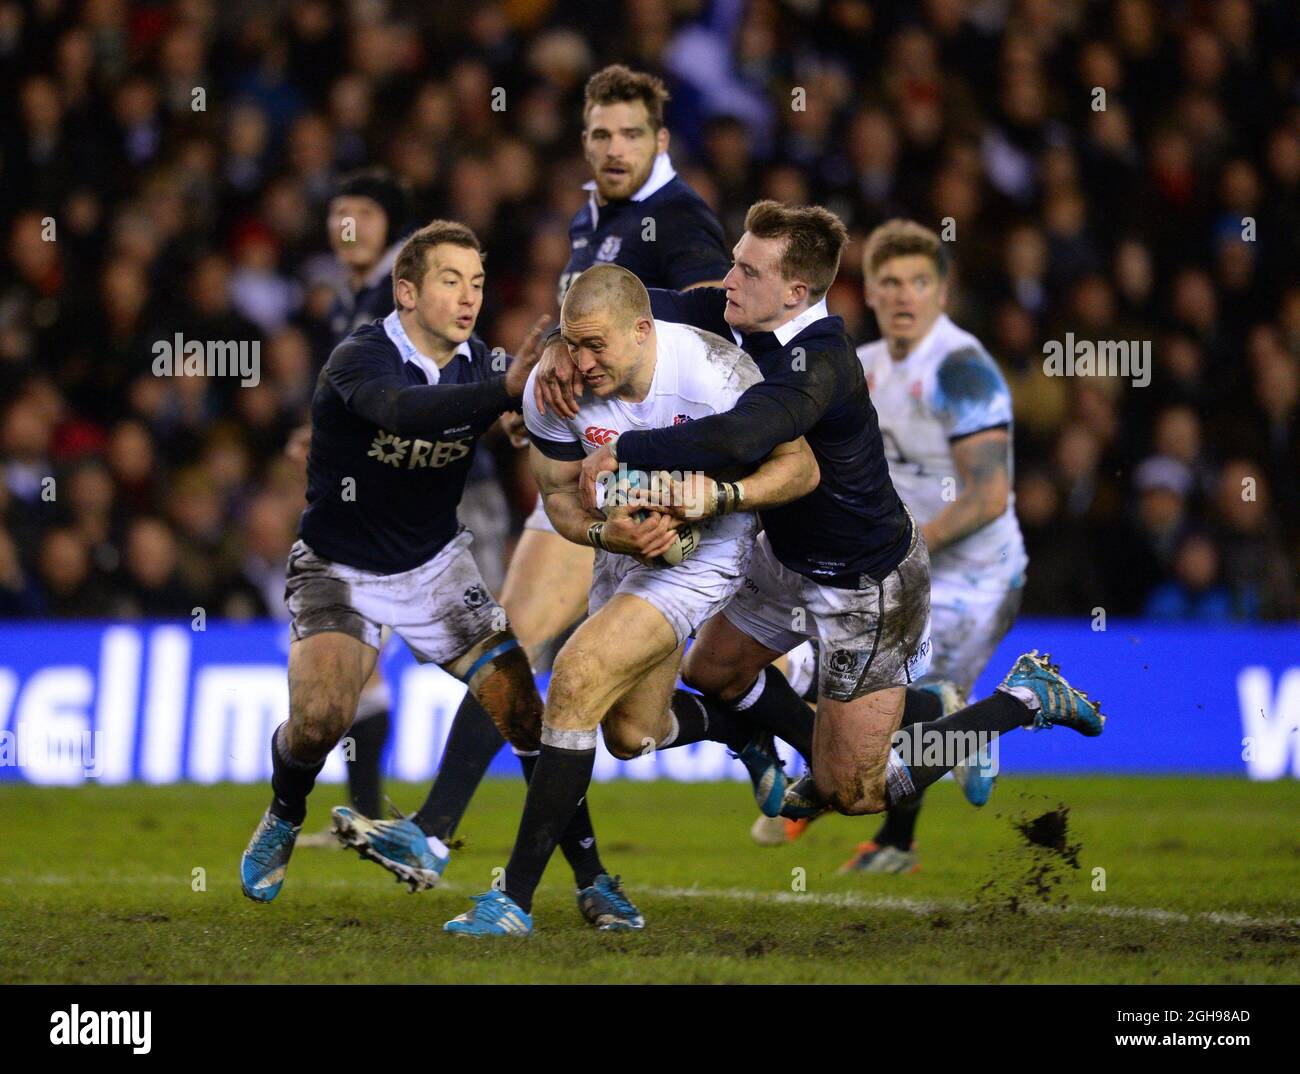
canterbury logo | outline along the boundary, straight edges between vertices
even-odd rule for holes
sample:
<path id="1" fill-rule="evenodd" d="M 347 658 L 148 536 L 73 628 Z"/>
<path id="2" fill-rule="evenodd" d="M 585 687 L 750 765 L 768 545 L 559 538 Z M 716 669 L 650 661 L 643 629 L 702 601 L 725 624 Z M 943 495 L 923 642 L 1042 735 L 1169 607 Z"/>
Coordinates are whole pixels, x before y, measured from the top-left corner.
<path id="1" fill-rule="evenodd" d="M 593 426 L 588 426 L 584 431 L 584 437 L 588 442 L 598 446 L 602 446 L 607 444 L 618 436 L 617 431 Z"/>

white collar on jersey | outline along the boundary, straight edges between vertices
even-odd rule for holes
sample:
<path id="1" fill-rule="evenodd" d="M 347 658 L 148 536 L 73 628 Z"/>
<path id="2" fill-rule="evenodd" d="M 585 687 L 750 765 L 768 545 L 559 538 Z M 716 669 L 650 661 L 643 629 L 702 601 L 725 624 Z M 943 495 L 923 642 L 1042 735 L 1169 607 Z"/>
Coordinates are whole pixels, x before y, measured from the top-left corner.
<path id="1" fill-rule="evenodd" d="M 404 362 L 412 362 L 424 371 L 430 383 L 436 385 L 440 380 L 440 369 L 433 359 L 419 352 L 408 336 L 400 320 L 398 311 L 394 310 L 383 321 L 385 331 L 396 347 Z M 472 353 L 468 340 L 457 346 L 452 356 L 463 355 L 472 361 Z"/>
<path id="2" fill-rule="evenodd" d="M 644 201 L 677 176 L 668 154 L 664 152 L 657 155 L 647 180 L 629 200 L 636 202 Z M 595 193 L 597 185 L 593 179 L 583 184 L 583 189 L 589 191 L 589 202 L 593 228 L 598 224 L 598 206 Z"/>
<path id="3" fill-rule="evenodd" d="M 805 328 L 817 320 L 828 317 L 829 313 L 825 297 L 795 317 L 774 329 L 773 333 L 781 345 L 785 346 Z"/>
<path id="4" fill-rule="evenodd" d="M 829 316 L 828 308 L 824 297 L 818 303 L 776 329 L 772 333 L 782 346 L 786 345 L 806 327 L 816 320 Z M 737 345 L 743 347 L 743 334 L 734 327 L 729 326 L 732 335 Z"/>

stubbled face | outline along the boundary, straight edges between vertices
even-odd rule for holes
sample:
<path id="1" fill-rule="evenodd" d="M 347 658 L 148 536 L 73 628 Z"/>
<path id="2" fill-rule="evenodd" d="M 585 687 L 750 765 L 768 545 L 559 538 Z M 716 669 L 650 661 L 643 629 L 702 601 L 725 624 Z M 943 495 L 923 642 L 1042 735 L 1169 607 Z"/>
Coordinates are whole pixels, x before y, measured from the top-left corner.
<path id="1" fill-rule="evenodd" d="M 883 337 L 909 346 L 924 338 L 946 306 L 948 291 L 946 282 L 941 279 L 934 263 L 928 256 L 917 254 L 889 258 L 866 277 L 865 290 L 867 304 L 875 311 Z"/>
<path id="2" fill-rule="evenodd" d="M 395 293 L 402 310 L 414 311 L 416 322 L 423 331 L 457 345 L 468 340 L 474 328 L 482 304 L 485 275 L 480 253 L 470 248 L 442 242 L 426 252 L 427 271 L 418 292 L 409 280 L 399 280 Z"/>
<path id="3" fill-rule="evenodd" d="M 349 196 L 336 197 L 330 203 L 327 227 L 330 244 L 338 260 L 349 269 L 363 274 L 378 263 L 387 245 L 388 220 L 384 209 L 369 197 Z"/>
<path id="4" fill-rule="evenodd" d="M 784 279 L 780 265 L 787 241 L 783 238 L 759 238 L 746 231 L 733 249 L 733 265 L 722 281 L 726 292 L 725 320 L 740 332 L 769 330 L 780 322 L 807 296 L 806 284 Z"/>
<path id="5" fill-rule="evenodd" d="M 652 324 L 649 318 L 635 318 L 630 324 L 603 311 L 582 314 L 575 317 L 566 308 L 561 315 L 561 334 L 570 356 L 579 370 L 586 390 L 600 398 L 607 398 L 616 394 L 635 394 L 634 382 L 652 354 L 650 343 Z"/>
<path id="6" fill-rule="evenodd" d="M 587 115 L 582 140 L 584 155 L 592 171 L 599 197 L 606 202 L 630 198 L 647 181 L 658 153 L 667 151 L 668 133 L 666 128 L 654 133 L 644 101 L 637 101 L 593 105 Z"/>

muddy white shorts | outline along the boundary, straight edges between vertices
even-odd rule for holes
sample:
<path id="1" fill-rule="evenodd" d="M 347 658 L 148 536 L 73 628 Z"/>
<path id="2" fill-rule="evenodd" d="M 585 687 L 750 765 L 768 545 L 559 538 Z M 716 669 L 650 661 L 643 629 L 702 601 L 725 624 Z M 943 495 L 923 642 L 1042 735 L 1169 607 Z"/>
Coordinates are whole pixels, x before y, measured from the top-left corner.
<path id="1" fill-rule="evenodd" d="M 810 637 L 819 640 L 818 695 L 845 702 L 891 686 L 905 686 L 924 676 L 930 664 L 929 556 L 918 526 L 913 523 L 913 536 L 906 557 L 880 582 L 851 590 L 823 585 L 782 565 L 773 553 L 765 533 L 759 536 L 742 585 L 723 613 L 736 628 L 775 652 L 789 652 Z"/>
<path id="2" fill-rule="evenodd" d="M 299 539 L 289 554 L 285 599 L 292 617 L 291 632 L 295 641 L 329 630 L 344 633 L 379 649 L 382 629 L 388 627 L 401 636 L 421 663 L 450 664 L 486 635 L 508 627 L 506 615 L 484 584 L 470 550 L 473 534 L 464 527 L 427 563 L 398 574 L 378 574 L 324 559 Z"/>
<path id="3" fill-rule="evenodd" d="M 754 545 L 757 521 L 753 514 L 743 513 L 716 519 L 704 525 L 700 548 L 694 555 L 675 567 L 654 568 L 646 566 L 629 556 L 597 551 L 587 613 L 592 616 L 617 593 L 625 593 L 644 599 L 662 613 L 672 627 L 680 644 L 732 598 L 744 578 L 747 562 Z"/>

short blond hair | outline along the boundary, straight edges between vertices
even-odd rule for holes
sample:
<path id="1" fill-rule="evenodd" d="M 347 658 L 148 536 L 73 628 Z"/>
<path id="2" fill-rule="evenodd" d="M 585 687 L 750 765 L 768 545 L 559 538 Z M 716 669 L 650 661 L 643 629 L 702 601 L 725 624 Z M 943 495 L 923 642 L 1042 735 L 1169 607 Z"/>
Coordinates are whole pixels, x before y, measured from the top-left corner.
<path id="1" fill-rule="evenodd" d="M 940 237 L 936 232 L 913 220 L 902 218 L 894 218 L 880 225 L 871 232 L 866 241 L 863 259 L 863 274 L 869 277 L 887 261 L 897 257 L 918 255 L 928 257 L 933 263 L 940 278 L 947 276 L 947 255 Z"/>
<path id="2" fill-rule="evenodd" d="M 633 321 L 641 317 L 653 318 L 648 290 L 636 275 L 624 267 L 609 263 L 593 265 L 581 273 L 570 284 L 562 305 L 561 318 L 571 320 L 597 312 L 612 314 L 619 322 Z"/>

